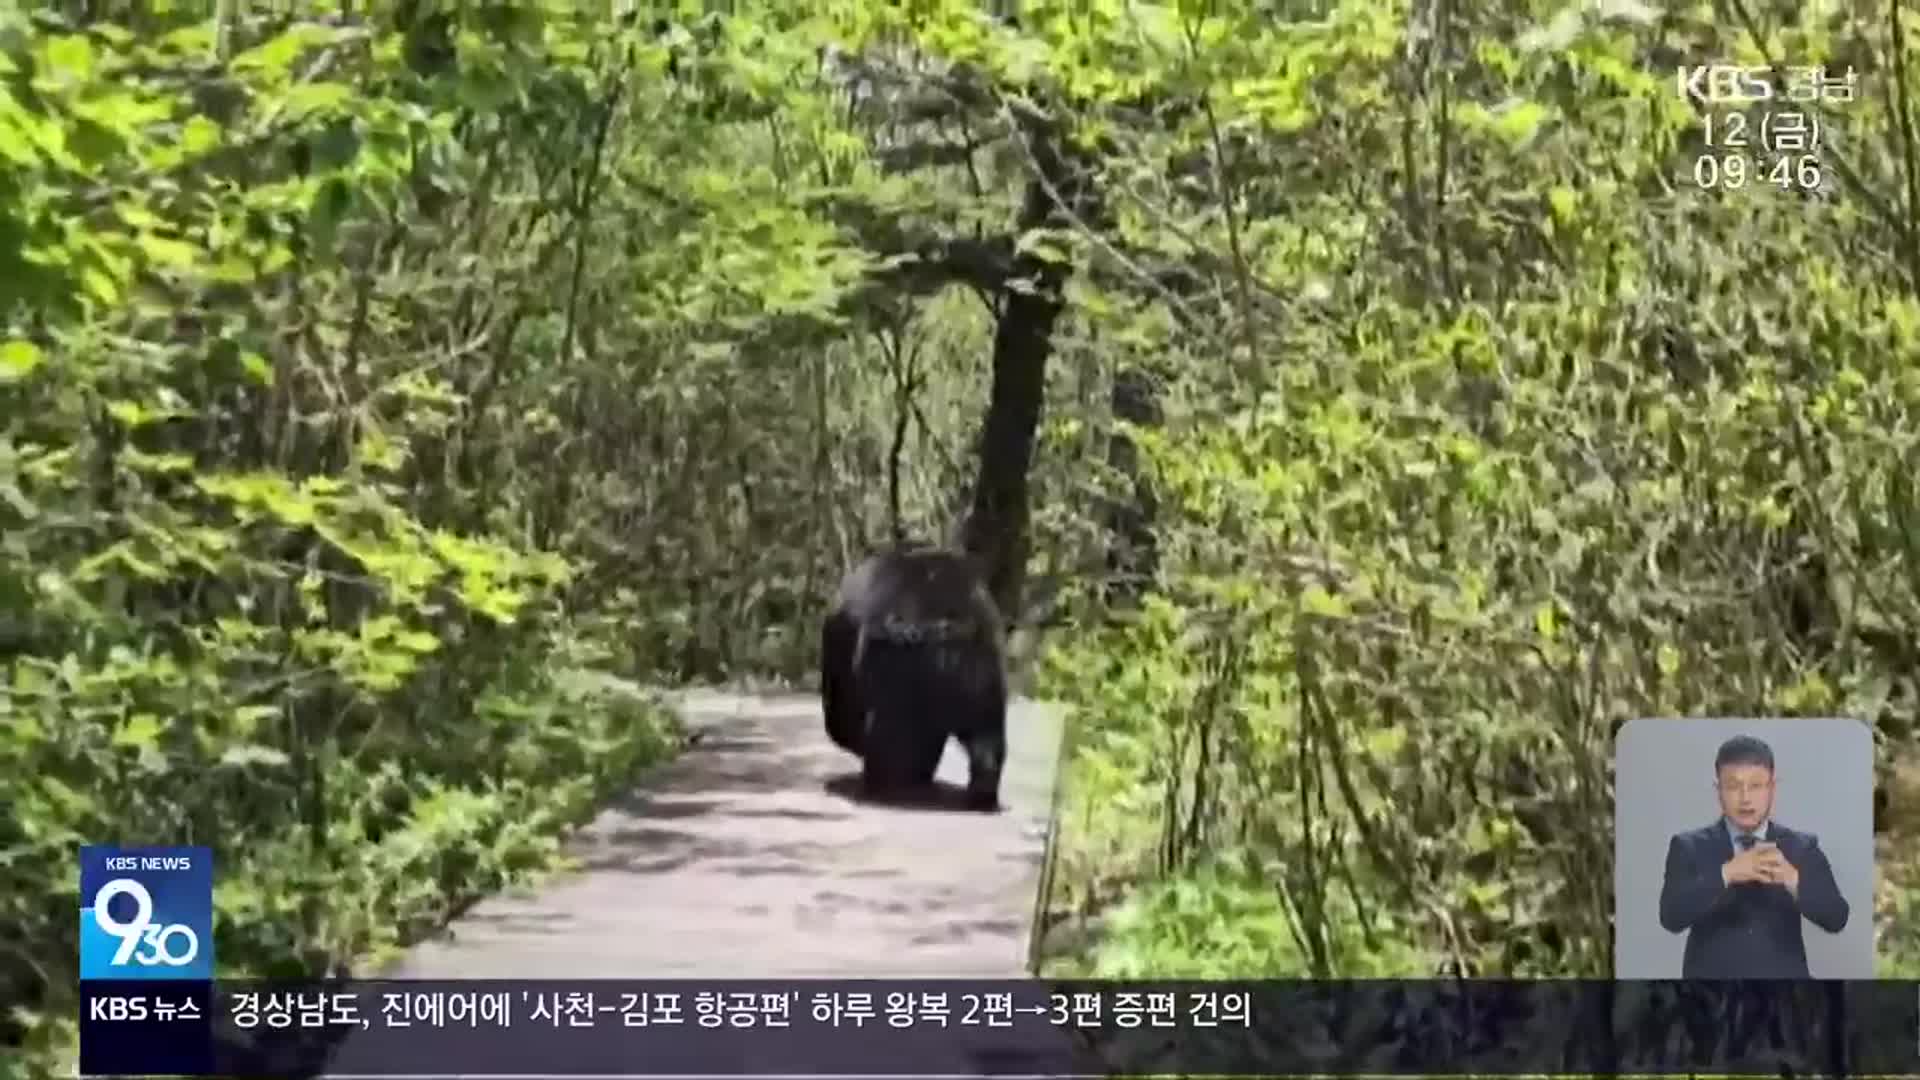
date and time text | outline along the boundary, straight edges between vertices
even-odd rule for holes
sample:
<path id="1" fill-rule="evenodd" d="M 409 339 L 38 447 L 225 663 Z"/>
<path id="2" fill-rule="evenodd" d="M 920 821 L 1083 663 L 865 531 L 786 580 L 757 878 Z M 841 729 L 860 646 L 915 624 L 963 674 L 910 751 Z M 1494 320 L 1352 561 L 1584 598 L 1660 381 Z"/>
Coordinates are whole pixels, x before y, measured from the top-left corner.
<path id="1" fill-rule="evenodd" d="M 1850 67 L 1838 71 L 1822 67 L 1787 67 L 1776 77 L 1772 68 L 1726 65 L 1683 66 L 1676 77 L 1679 93 L 1702 108 L 1703 144 L 1691 163 L 1690 181 L 1702 190 L 1735 190 L 1751 185 L 1769 185 L 1791 193 L 1821 191 L 1825 178 L 1820 156 L 1824 107 L 1849 104 L 1859 93 L 1857 73 Z"/>

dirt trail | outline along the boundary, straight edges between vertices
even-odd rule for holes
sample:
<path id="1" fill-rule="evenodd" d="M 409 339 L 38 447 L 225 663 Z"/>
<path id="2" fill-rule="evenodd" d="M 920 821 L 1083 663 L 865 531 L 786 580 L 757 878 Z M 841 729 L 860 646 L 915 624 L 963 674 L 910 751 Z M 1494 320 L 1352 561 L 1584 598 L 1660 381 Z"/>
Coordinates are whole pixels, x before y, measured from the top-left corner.
<path id="1" fill-rule="evenodd" d="M 581 866 L 528 892 L 503 894 L 480 903 L 439 939 L 420 944 L 385 975 L 400 978 L 1004 977 L 1024 975 L 1055 781 L 1061 727 L 1057 711 L 1023 701 L 1009 711 L 1010 754 L 1002 789 L 1003 813 L 988 816 L 949 809 L 874 806 L 849 797 L 859 763 L 827 741 L 814 695 L 763 696 L 700 692 L 678 699 L 698 742 L 584 827 L 569 846 Z M 965 783 L 965 756 L 950 744 L 939 776 L 951 785 Z"/>

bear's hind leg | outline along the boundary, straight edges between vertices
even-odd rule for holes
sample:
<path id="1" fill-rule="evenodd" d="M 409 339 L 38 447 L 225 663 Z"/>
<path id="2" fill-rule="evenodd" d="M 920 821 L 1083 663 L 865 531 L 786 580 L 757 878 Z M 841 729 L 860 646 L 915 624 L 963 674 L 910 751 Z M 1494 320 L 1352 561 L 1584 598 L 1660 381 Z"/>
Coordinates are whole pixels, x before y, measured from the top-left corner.
<path id="1" fill-rule="evenodd" d="M 969 760 L 969 775 L 967 789 L 967 805 L 973 810 L 992 811 L 999 809 L 999 788 L 1006 755 L 1006 743 L 1004 731 L 975 732 L 962 737 Z"/>

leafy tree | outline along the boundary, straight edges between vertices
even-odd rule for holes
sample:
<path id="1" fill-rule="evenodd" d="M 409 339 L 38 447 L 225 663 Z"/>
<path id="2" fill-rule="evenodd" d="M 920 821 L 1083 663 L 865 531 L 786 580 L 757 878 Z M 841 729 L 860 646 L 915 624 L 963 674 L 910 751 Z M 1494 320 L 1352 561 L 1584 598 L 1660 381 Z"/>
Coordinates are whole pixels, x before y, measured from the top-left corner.
<path id="1" fill-rule="evenodd" d="M 206 842 L 222 853 L 219 956 L 228 973 L 363 967 L 475 894 L 548 864 L 565 825 L 672 747 L 671 726 L 635 686 L 796 674 L 811 668 L 816 607 L 845 562 L 888 535 L 949 536 L 984 557 L 1007 610 L 1050 630 L 1036 690 L 1072 704 L 1077 720 L 1054 917 L 1094 918 L 1106 932 L 1066 964 L 1107 974 L 1604 974 L 1610 949 L 1611 738 L 1634 715 L 1852 712 L 1875 722 L 1884 771 L 1882 949 L 1888 973 L 1909 970 L 1914 702 L 1914 424 L 1920 273 L 1911 13 L 1853 5 L 1258 2 L 621 5 L 611 14 L 535 0 L 475 7 L 394 0 L 255 14 L 243 5 L 71 3 L 0 13 L 0 890 L 0 991 L 25 1070 L 56 1067 L 71 1031 L 73 846 L 84 841 Z M 1734 185 L 1705 131 L 1734 123 L 1675 87 L 1677 66 L 1719 60 L 1856 72 L 1854 97 L 1810 106 L 1820 145 Z M 1782 103 L 1741 112 L 1754 135 Z"/>

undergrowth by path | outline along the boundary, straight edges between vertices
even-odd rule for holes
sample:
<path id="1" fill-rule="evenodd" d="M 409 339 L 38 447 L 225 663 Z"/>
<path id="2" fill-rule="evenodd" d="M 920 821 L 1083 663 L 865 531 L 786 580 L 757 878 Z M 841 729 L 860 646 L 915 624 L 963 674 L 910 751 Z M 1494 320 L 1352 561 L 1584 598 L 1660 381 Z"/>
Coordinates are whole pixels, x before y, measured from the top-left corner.
<path id="1" fill-rule="evenodd" d="M 395 762 L 336 761 L 327 781 L 345 807 L 318 852 L 304 824 L 281 816 L 228 821 L 219 836 L 159 836 L 129 825 L 120 835 L 86 837 L 100 843 L 207 843 L 216 852 L 215 933 L 218 975 L 227 978 L 376 973 L 404 949 L 488 894 L 536 879 L 561 866 L 562 843 L 610 794 L 632 784 L 639 772 L 670 758 L 684 742 L 674 715 L 617 680 L 594 679 L 588 686 L 556 686 L 519 713 L 520 725 L 490 754 L 490 775 L 476 778 L 407 776 Z M 40 1001 L 14 1006 L 18 1046 L 0 1052 L 0 1080 L 72 1075 L 77 1053 L 77 954 L 71 913 L 80 907 L 72 855 L 65 867 L 47 865 L 42 886 L 50 908 L 68 913 L 63 925 L 50 923 L 32 962 L 48 977 Z"/>

